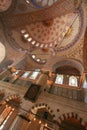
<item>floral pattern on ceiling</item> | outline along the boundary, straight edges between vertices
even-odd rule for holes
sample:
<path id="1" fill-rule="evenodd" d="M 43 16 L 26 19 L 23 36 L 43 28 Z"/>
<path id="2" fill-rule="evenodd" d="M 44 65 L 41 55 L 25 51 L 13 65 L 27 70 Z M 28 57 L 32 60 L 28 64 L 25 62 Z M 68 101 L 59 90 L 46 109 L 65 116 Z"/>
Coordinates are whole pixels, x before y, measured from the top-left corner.
<path id="1" fill-rule="evenodd" d="M 12 2 L 12 0 L 0 0 L 0 12 L 6 11 L 10 6 Z"/>
<path id="2" fill-rule="evenodd" d="M 53 24 L 50 26 L 46 26 L 42 23 L 44 22 L 39 22 L 33 23 L 29 25 L 27 25 L 25 30 L 27 30 L 26 33 L 23 34 L 25 39 L 26 39 L 27 42 L 32 45 L 36 47 L 45 48 L 53 48 L 51 49 L 55 48 L 55 51 L 59 52 L 64 51 L 68 49 L 72 46 L 76 44 L 78 40 L 81 36 L 83 31 L 84 25 L 84 14 L 82 8 L 80 8 L 80 11 L 76 13 L 71 13 L 60 17 L 56 17 L 53 21 Z"/>
<path id="3" fill-rule="evenodd" d="M 62 56 L 69 58 L 70 56 L 71 58 L 74 57 L 74 58 L 79 60 L 80 62 L 80 55 L 82 58 L 82 51 L 77 50 L 79 51 L 77 53 L 81 53 L 81 56 L 80 54 L 76 55 L 77 54 L 71 51 L 72 50 L 74 49 L 76 52 L 75 48 L 79 47 L 79 42 L 78 42 L 83 33 L 84 27 L 84 12 L 82 8 L 80 8 L 79 12 L 74 14 L 73 17 L 75 21 L 72 27 L 71 26 L 68 26 L 68 29 L 66 26 L 66 33 L 70 27 L 71 27 L 72 30 L 70 35 L 67 36 L 63 35 L 64 36 L 62 42 L 61 40 L 60 44 L 57 42 L 58 43 L 56 47 L 55 46 L 55 41 L 56 40 L 50 42 L 50 39 L 46 44 L 43 40 L 44 43 L 40 43 L 38 37 L 36 37 L 37 39 L 38 40 L 34 42 L 35 38 L 34 40 L 33 30 L 31 30 L 32 26 L 40 25 L 44 28 L 48 30 L 49 30 L 55 26 L 54 24 L 57 19 L 58 19 L 57 16 L 53 21 L 53 23 L 50 27 L 44 26 L 43 22 L 38 22 L 34 24 L 33 23 L 29 25 L 24 26 L 17 29 L 9 30 L 11 31 L 7 30 L 5 33 L 6 37 L 9 41 L 9 43 L 15 50 L 22 51 L 22 50 L 27 52 L 31 53 L 34 48 L 35 52 L 34 53 L 34 50 L 32 54 L 36 54 L 36 56 L 38 52 L 39 53 L 38 56 L 39 60 L 40 58 L 41 60 L 43 55 L 47 55 L 42 59 L 46 59 L 47 63 L 46 62 L 46 66 L 49 61 L 50 60 L 52 60 L 52 57 L 49 59 L 51 53 L 49 52 L 51 51 L 46 52 L 42 54 L 42 50 L 41 53 L 39 52 L 38 49 L 41 50 L 44 48 L 49 48 L 49 50 L 54 48 L 55 47 L 56 49 L 56 53 L 55 58 L 57 55 L 57 59 Z M 69 16 L 68 17 L 65 14 L 65 16 L 60 17 L 59 21 L 58 25 L 59 23 L 60 29 L 63 26 L 64 26 L 64 28 L 67 24 L 65 24 L 65 23 L 69 23 L 67 22 L 69 19 L 67 18 L 69 17 L 70 19 L 71 17 L 71 13 L 67 15 Z M 47 35 L 43 37 L 47 40 L 48 34 L 53 35 L 55 34 L 47 33 L 45 34 Z M 62 17 L 65 17 L 66 19 L 64 25 L 62 25 L 62 22 L 60 22 L 61 21 L 65 18 Z M 24 40 L 22 36 L 24 35 L 28 37 L 25 39 Z M 58 30 L 55 28 L 56 31 L 50 30 L 54 33 Z M 36 27 L 35 29 L 37 32 L 38 27 Z M 28 33 L 30 35 L 25 35 Z M 55 36 L 55 39 L 59 37 L 57 37 Z M 72 22 L 68 24 L 72 24 Z M 35 35 L 38 36 L 38 34 Z M 32 39 L 29 38 L 33 37 L 32 38 Z M 52 45 L 52 46 L 49 45 L 53 44 Z M 40 55 L 40 53 L 41 54 L 41 58 Z M 61 52 L 63 53 L 58 53 Z M 22 33 L 21 32 L 22 29 Z M 44 31 L 46 31 L 45 29 Z M 23 35 L 21 34 L 23 33 Z M 36 51 L 37 49 L 37 53 Z M 61 33 L 62 35 L 62 32 Z M 51 39 L 52 41 L 52 38 Z M 71 21 L 71 19 L 70 20 Z"/>
<path id="4" fill-rule="evenodd" d="M 43 22 L 41 22 L 33 23 L 28 26 L 26 26 L 27 29 L 31 37 L 35 39 L 37 41 L 41 43 L 45 43 L 44 44 L 48 43 L 48 44 L 54 41 L 55 40 L 59 41 L 59 40 L 62 36 L 61 37 L 62 33 L 66 30 L 64 29 L 67 28 L 66 31 L 72 23 L 73 19 L 74 21 L 75 15 L 76 14 L 71 13 L 73 14 L 68 15 L 70 14 L 64 15 L 66 16 L 56 17 L 53 21 L 53 22 L 52 26 L 49 27 L 45 26 Z"/>
<path id="5" fill-rule="evenodd" d="M 21 28 L 14 30 L 16 29 L 14 29 L 10 31 L 6 30 L 8 31 L 5 33 L 7 38 L 8 38 L 13 41 L 11 43 L 12 47 L 14 42 L 14 47 L 18 48 L 19 49 L 26 50 L 30 51 L 32 47 L 37 48 L 43 49 L 43 48 L 47 49 L 48 48 L 52 53 L 56 52 L 57 54 L 57 51 L 59 56 L 59 52 L 68 51 L 71 49 L 69 48 L 75 47 L 73 48 L 77 47 L 79 42 L 78 42 L 83 33 L 85 27 L 84 26 L 84 12 L 82 8 L 81 7 L 79 12 L 74 14 L 74 13 L 66 15 L 59 17 L 57 17 L 53 20 L 53 24 L 52 25 L 48 27 L 43 24 L 43 22 L 37 22 L 34 24 L 27 25 Z M 69 28 L 71 28 L 71 33 L 66 36 L 67 31 L 68 33 Z M 41 37 L 38 36 L 40 35 Z M 19 41 L 18 39 L 19 36 Z M 8 34 L 9 32 L 9 36 Z M 10 34 L 11 32 L 11 36 Z M 49 36 L 49 40 L 48 38 Z"/>

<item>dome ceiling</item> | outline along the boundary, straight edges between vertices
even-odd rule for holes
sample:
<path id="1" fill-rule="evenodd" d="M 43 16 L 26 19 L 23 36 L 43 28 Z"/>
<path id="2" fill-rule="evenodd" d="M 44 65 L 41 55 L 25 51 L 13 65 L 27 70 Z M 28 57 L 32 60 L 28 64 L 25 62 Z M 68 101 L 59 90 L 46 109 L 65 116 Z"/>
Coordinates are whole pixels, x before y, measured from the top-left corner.
<path id="1" fill-rule="evenodd" d="M 79 12 L 75 13 L 71 13 L 64 15 L 60 16 L 62 17 L 57 17 L 54 19 L 49 20 L 48 23 L 44 23 L 45 21 L 33 23 L 28 25 L 23 26 L 25 27 L 20 27 L 16 29 L 12 29 L 8 30 L 5 32 L 8 40 L 11 42 L 11 46 L 12 44 L 11 39 L 14 43 L 15 41 L 14 46 L 16 49 L 27 50 L 28 52 L 32 50 L 33 47 L 34 51 L 36 47 L 36 49 L 38 48 L 46 51 L 48 48 L 48 51 L 57 53 L 69 50 L 72 47 L 76 47 L 77 43 L 79 43 L 78 41 L 82 35 L 83 34 L 84 26 L 84 15 L 83 10 L 84 9 L 80 8 Z"/>
<path id="2" fill-rule="evenodd" d="M 64 51 L 62 50 L 68 49 L 75 44 L 78 40 L 82 33 L 83 25 L 83 20 L 85 20 L 81 17 L 83 17 L 83 13 L 81 9 L 81 12 L 77 13 L 72 13 L 59 17 L 54 18 L 56 19 L 51 20 L 49 20 L 53 22 L 52 25 L 44 25 L 44 22 L 39 22 L 33 23 L 29 25 L 25 26 L 26 27 L 22 30 L 20 30 L 21 34 L 26 41 L 33 46 L 41 48 L 53 48 L 57 50 L 58 52 L 60 51 Z M 23 31 L 24 30 L 26 31 Z"/>
<path id="3" fill-rule="evenodd" d="M 56 17 L 60 17 L 60 16 L 75 12 L 76 10 L 77 12 L 77 8 L 75 8 L 73 0 L 59 0 L 51 6 L 49 7 L 38 9 L 39 8 L 34 8 L 30 5 L 32 4 L 27 4 L 25 0 L 21 1 L 23 0 L 13 0 L 12 3 L 12 5 L 10 9 L 5 12 L 0 14 L 3 24 L 7 25 L 6 26 L 11 28 L 13 27 L 17 28 L 16 27 L 27 25 L 31 23 L 36 22 L 44 21 L 56 18 Z"/>
<path id="4" fill-rule="evenodd" d="M 41 44 L 44 44 L 46 46 L 54 46 L 55 43 L 55 45 L 58 44 L 62 40 L 66 32 L 69 28 L 69 27 L 72 23 L 75 16 L 73 15 L 75 14 L 70 14 L 69 16 L 67 13 L 67 15 L 59 17 L 55 17 L 57 18 L 53 19 L 53 21 L 52 25 L 47 26 L 43 24 L 45 23 L 43 22 L 39 22 L 32 24 L 31 24 L 28 26 L 26 26 L 27 30 L 29 33 L 30 37 L 33 37 L 31 38 L 36 40 L 35 41 Z"/>
<path id="5" fill-rule="evenodd" d="M 82 60 L 83 50 L 82 52 L 83 42 L 82 37 L 85 30 L 85 23 L 83 6 L 82 5 L 77 9 L 79 10 L 75 10 L 75 8 L 63 14 L 62 9 L 61 7 L 58 12 L 58 8 L 56 3 L 55 3 L 48 9 L 47 7 L 46 11 L 46 13 L 44 9 L 43 10 L 39 10 L 35 12 L 32 13 L 32 12 L 20 14 L 17 7 L 21 4 L 23 5 L 24 3 L 19 0 L 17 3 L 17 6 L 15 10 L 14 8 L 14 13 L 8 11 L 7 16 L 5 13 L 0 15 L 3 22 L 4 28 L 4 33 L 7 40 L 9 44 L 15 51 L 23 53 L 29 57 L 31 58 L 32 63 L 40 64 L 42 67 L 45 63 L 45 65 L 49 65 L 51 62 L 53 57 L 55 56 L 56 61 L 62 57 L 65 59 L 67 58 L 71 59 L 70 58 L 80 61 L 81 63 L 83 59 Z M 58 6 L 60 7 L 64 6 L 64 10 L 63 11 L 64 11 L 66 7 L 66 3 L 62 0 L 63 1 L 58 3 L 62 3 Z M 54 8 L 55 6 L 56 12 L 55 14 L 54 12 L 54 18 L 53 16 L 53 12 L 51 16 L 51 12 Z M 40 16 L 41 11 L 43 11 L 42 15 L 46 17 L 43 18 L 41 15 Z M 79 52 L 75 53 L 77 49 L 78 47 L 78 51 Z M 27 23 L 28 20 L 31 23 Z M 70 3 L 71 2 L 67 0 L 67 2 L 69 2 Z M 60 9 L 62 13 L 59 13 L 60 11 Z M 30 17 L 25 17 L 28 16 L 29 16 L 30 13 Z M 32 15 L 32 19 L 30 18 Z M 33 19 L 35 20 L 37 21 L 33 21 Z M 50 11 L 48 10 L 53 9 Z M 26 0 L 25 0 L 25 4 L 26 2 Z M 62 4 L 63 2 L 63 5 L 60 5 Z M 44 11 L 45 12 L 45 16 L 44 13 Z M 35 14 L 35 18 L 34 16 Z M 20 17 L 20 21 L 19 19 Z M 81 55 L 81 59 L 80 57 Z"/>

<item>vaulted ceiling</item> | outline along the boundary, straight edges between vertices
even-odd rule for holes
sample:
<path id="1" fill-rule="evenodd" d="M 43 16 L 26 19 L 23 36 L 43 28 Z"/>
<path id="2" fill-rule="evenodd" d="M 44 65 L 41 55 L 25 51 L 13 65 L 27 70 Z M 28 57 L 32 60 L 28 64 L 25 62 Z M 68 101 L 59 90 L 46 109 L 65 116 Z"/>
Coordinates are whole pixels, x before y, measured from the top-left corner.
<path id="1" fill-rule="evenodd" d="M 23 69 L 27 69 L 28 70 L 32 68 L 42 68 L 48 70 L 54 70 L 54 67 L 59 67 L 64 65 L 65 66 L 70 65 L 75 68 L 79 71 L 80 69 L 80 75 L 83 71 L 85 67 L 86 70 L 86 68 L 83 63 L 87 64 L 87 63 L 84 59 L 86 51 L 82 51 L 85 50 L 84 43 L 84 37 L 86 26 L 87 13 L 86 7 L 87 9 L 85 2 L 80 3 L 80 0 L 76 1 L 70 0 L 63 0 L 55 1 L 54 3 L 51 1 L 47 3 L 45 2 L 44 4 L 40 2 L 39 5 L 42 7 L 35 7 L 35 4 L 34 6 L 30 3 L 25 0 L 12 0 L 8 1 L 8 0 L 4 1 L 4 0 L 0 3 L 0 22 L 1 30 L 0 28 L 1 42 L 5 45 L 6 51 L 6 56 L 4 60 L 1 64 L 4 64 L 5 60 L 7 61 L 9 60 L 13 60 L 13 65 L 17 67 L 23 66 Z M 44 7 L 41 6 L 46 6 Z"/>

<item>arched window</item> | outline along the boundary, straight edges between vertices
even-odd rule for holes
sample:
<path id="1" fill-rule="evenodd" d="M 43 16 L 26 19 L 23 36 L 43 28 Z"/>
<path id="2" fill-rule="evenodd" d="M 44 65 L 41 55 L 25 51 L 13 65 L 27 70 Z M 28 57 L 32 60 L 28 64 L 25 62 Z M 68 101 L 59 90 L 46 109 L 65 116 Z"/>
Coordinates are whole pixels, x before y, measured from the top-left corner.
<path id="1" fill-rule="evenodd" d="M 58 73 L 55 81 L 56 84 L 63 84 L 63 75 L 59 74 Z"/>
<path id="2" fill-rule="evenodd" d="M 12 76 L 14 76 L 18 74 L 19 74 L 20 70 L 15 70 L 17 71 L 13 73 Z"/>
<path id="3" fill-rule="evenodd" d="M 72 86 L 78 86 L 77 79 L 78 78 L 74 76 L 70 76 L 69 79 L 69 85 Z"/>
<path id="4" fill-rule="evenodd" d="M 21 77 L 23 78 L 27 78 L 29 76 L 30 72 L 31 71 L 28 71 L 24 73 Z"/>
<path id="5" fill-rule="evenodd" d="M 36 79 L 38 75 L 40 72 L 39 71 L 41 70 L 37 69 L 30 75 L 30 77 L 28 78 L 32 79 Z"/>

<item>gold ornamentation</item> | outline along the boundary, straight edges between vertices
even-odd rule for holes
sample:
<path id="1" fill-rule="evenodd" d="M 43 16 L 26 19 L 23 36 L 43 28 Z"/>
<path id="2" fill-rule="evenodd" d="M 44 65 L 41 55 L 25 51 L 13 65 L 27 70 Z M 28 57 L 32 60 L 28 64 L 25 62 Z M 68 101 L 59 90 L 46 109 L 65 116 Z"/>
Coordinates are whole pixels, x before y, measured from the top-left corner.
<path id="1" fill-rule="evenodd" d="M 65 37 L 70 36 L 72 32 L 72 28 L 69 28 L 65 35 Z"/>

